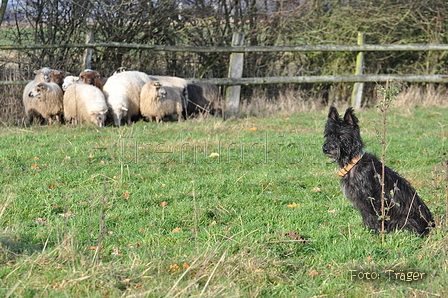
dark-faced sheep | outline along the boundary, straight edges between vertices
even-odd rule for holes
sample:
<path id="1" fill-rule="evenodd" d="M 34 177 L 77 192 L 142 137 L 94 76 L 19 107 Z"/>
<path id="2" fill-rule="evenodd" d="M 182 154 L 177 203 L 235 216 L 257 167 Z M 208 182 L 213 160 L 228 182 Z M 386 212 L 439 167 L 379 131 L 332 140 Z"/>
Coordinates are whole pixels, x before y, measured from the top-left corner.
<path id="1" fill-rule="evenodd" d="M 220 93 L 219 88 L 215 85 L 211 83 L 196 83 L 192 84 L 188 84 L 188 94 L 187 115 L 204 114 L 209 114 L 213 115 L 218 116 L 222 114 L 222 102 Z"/>
<path id="2" fill-rule="evenodd" d="M 79 74 L 79 78 L 81 82 L 87 84 L 92 85 L 100 89 L 101 90 L 103 90 L 103 87 L 107 80 L 107 78 L 101 78 L 100 73 L 94 70 L 87 69 L 85 70 Z"/>
<path id="3" fill-rule="evenodd" d="M 50 82 L 53 82 L 57 84 L 62 88 L 62 87 L 65 77 L 66 77 L 72 74 L 65 71 L 59 70 L 52 70 L 50 74 Z"/>
<path id="4" fill-rule="evenodd" d="M 179 89 L 168 83 L 161 84 L 161 83 L 152 81 L 145 84 L 141 90 L 140 101 L 140 109 L 142 116 L 146 118 L 150 121 L 155 118 L 157 123 L 161 123 L 163 118 L 168 116 L 177 115 L 178 122 L 182 120 L 182 98 Z"/>
<path id="5" fill-rule="evenodd" d="M 120 126 L 123 118 L 129 126 L 131 123 L 132 117 L 138 117 L 140 114 L 140 93 L 142 88 L 147 82 L 151 81 L 148 75 L 142 72 L 136 71 L 126 71 L 124 72 L 118 73 L 110 77 L 103 88 L 109 110 L 112 114 L 115 126 Z"/>
<path id="6" fill-rule="evenodd" d="M 60 87 L 55 83 L 49 82 L 51 83 L 36 83 L 31 86 L 27 97 L 24 102 L 25 110 L 28 119 L 32 119 L 36 115 L 40 115 L 49 122 L 47 123 L 52 125 L 52 117 L 55 116 L 58 122 L 62 122 L 60 117 L 63 113 L 63 105 L 62 101 L 63 97 L 63 93 Z"/>
<path id="7" fill-rule="evenodd" d="M 104 94 L 100 89 L 94 86 L 86 84 L 72 84 L 67 88 L 63 98 L 64 114 L 67 123 L 77 124 L 80 123 L 91 123 L 99 126 L 100 127 L 104 127 L 107 116 L 108 110 Z"/>

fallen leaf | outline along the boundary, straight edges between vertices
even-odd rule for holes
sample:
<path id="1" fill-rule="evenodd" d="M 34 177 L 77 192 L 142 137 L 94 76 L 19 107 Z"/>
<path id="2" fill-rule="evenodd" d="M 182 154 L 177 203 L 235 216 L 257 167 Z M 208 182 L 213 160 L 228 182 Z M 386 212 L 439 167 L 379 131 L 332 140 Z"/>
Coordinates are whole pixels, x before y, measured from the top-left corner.
<path id="1" fill-rule="evenodd" d="M 304 237 L 297 232 L 296 232 L 292 230 L 291 231 L 284 233 L 283 232 L 283 236 L 290 238 L 290 239 L 295 241 L 302 242 L 303 245 L 307 244 L 307 243 L 309 240 Z"/>
<path id="2" fill-rule="evenodd" d="M 41 159 L 40 158 L 36 156 L 32 159 L 37 160 Z"/>
<path id="3" fill-rule="evenodd" d="M 33 170 L 37 170 L 40 168 L 36 165 L 38 164 L 34 164 L 30 166 L 30 169 Z"/>
<path id="4" fill-rule="evenodd" d="M 179 264 L 173 264 L 169 266 L 171 267 L 170 268 L 169 271 L 173 271 L 174 272 L 180 269 L 181 268 L 177 265 Z"/>
<path id="5" fill-rule="evenodd" d="M 319 274 L 316 270 L 312 270 L 308 275 L 312 277 L 314 277 L 318 275 Z"/>
<path id="6" fill-rule="evenodd" d="M 314 188 L 309 191 L 312 192 L 316 193 L 321 192 L 321 188 L 317 187 Z"/>
<path id="7" fill-rule="evenodd" d="M 335 213 L 336 211 L 336 209 L 331 209 L 333 210 L 328 210 L 328 213 Z"/>
<path id="8" fill-rule="evenodd" d="M 44 220 L 41 218 L 36 218 L 35 221 L 37 224 L 40 224 L 45 226 L 49 224 Z"/>
<path id="9" fill-rule="evenodd" d="M 188 263 L 184 262 L 183 267 L 184 269 L 188 269 L 190 267 Z"/>
<path id="10" fill-rule="evenodd" d="M 255 127 L 252 127 L 247 130 L 251 131 L 255 131 L 259 128 Z"/>
<path id="11" fill-rule="evenodd" d="M 105 246 L 103 245 L 99 246 L 100 247 L 96 246 L 90 246 L 89 249 L 92 250 L 97 250 L 98 248 L 102 248 Z"/>
<path id="12" fill-rule="evenodd" d="M 75 216 L 75 214 L 74 214 L 70 211 L 68 211 L 64 213 L 60 213 L 59 215 L 66 218 Z"/>
<path id="13" fill-rule="evenodd" d="M 53 189 L 56 187 L 54 186 L 56 185 L 52 184 L 48 186 L 49 189 Z"/>
<path id="14" fill-rule="evenodd" d="M 127 200 L 128 198 L 129 200 L 130 192 L 130 191 L 127 191 L 121 196 Z"/>
<path id="15" fill-rule="evenodd" d="M 298 204 L 294 202 L 292 202 L 292 203 L 287 205 L 288 208 L 300 207 L 300 204 Z"/>
<path id="16" fill-rule="evenodd" d="M 159 206 L 164 207 L 168 205 L 168 202 L 166 201 L 164 201 L 159 204 L 161 205 Z"/>
<path id="17" fill-rule="evenodd" d="M 372 263 L 373 259 L 371 256 L 367 256 L 366 259 L 366 261 L 370 263 L 371 261 Z"/>
<path id="18" fill-rule="evenodd" d="M 87 157 L 91 159 L 94 158 L 93 154 L 91 152 L 90 155 Z"/>
<path id="19" fill-rule="evenodd" d="M 119 248 L 115 247 L 114 249 L 113 247 L 113 252 L 110 254 L 113 255 L 117 256 L 122 255 L 119 251 Z"/>
<path id="20" fill-rule="evenodd" d="M 215 157 L 219 157 L 220 156 L 219 153 L 213 152 L 208 156 L 212 158 Z"/>
<path id="21" fill-rule="evenodd" d="M 182 228 L 178 227 L 174 229 L 173 228 L 172 233 L 174 233 L 182 231 Z"/>
<path id="22" fill-rule="evenodd" d="M 167 185 L 165 184 L 160 185 L 163 187 L 164 187 Z"/>

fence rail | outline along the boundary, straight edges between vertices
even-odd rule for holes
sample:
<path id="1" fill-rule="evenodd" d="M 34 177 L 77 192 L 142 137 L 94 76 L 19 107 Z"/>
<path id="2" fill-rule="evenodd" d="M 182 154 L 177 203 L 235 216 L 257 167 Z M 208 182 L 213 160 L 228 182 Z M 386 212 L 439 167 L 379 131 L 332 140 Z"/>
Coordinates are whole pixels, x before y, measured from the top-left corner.
<path id="1" fill-rule="evenodd" d="M 381 51 L 448 51 L 448 44 L 422 44 L 400 45 L 375 45 L 371 44 L 357 45 L 311 45 L 289 46 L 230 46 L 226 47 L 216 46 L 203 47 L 181 46 L 167 46 L 111 42 L 109 43 L 92 43 L 45 45 L 40 44 L 28 45 L 0 45 L 0 50 L 48 49 L 55 48 L 93 48 L 108 47 L 119 48 L 140 49 L 156 51 L 177 52 L 195 52 L 200 53 L 213 52 L 224 53 L 241 52 L 245 53 L 254 52 L 343 52 L 358 52 Z"/>

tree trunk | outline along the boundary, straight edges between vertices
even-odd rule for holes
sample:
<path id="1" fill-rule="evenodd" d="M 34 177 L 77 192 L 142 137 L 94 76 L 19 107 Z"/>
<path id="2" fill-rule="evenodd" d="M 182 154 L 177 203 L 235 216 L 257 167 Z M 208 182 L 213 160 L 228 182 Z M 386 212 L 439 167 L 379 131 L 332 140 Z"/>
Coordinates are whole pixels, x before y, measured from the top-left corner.
<path id="1" fill-rule="evenodd" d="M 0 12 L 0 26 L 1 26 L 6 10 L 8 2 L 8 0 L 3 0 L 1 1 Z"/>

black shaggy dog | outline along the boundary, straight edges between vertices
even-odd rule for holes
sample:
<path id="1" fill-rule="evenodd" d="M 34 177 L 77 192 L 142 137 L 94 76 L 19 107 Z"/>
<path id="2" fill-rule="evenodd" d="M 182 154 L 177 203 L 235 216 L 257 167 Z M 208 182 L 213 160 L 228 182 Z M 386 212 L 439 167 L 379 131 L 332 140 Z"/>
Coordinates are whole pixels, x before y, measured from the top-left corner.
<path id="1" fill-rule="evenodd" d="M 381 195 L 382 189 L 381 185 L 382 163 L 372 154 L 363 152 L 363 145 L 358 124 L 358 120 L 351 107 L 347 109 L 343 118 L 340 118 L 336 107 L 330 107 L 324 133 L 325 141 L 322 148 L 324 154 L 333 159 L 341 168 L 338 174 L 341 179 L 341 184 L 344 195 L 348 198 L 361 213 L 364 225 L 378 232 L 381 232 Z M 385 167 L 385 201 L 386 211 L 385 230 L 388 232 L 396 230 L 407 229 L 415 232 L 421 236 L 425 236 L 434 225 L 431 213 L 425 204 L 411 185 L 390 168 Z"/>

